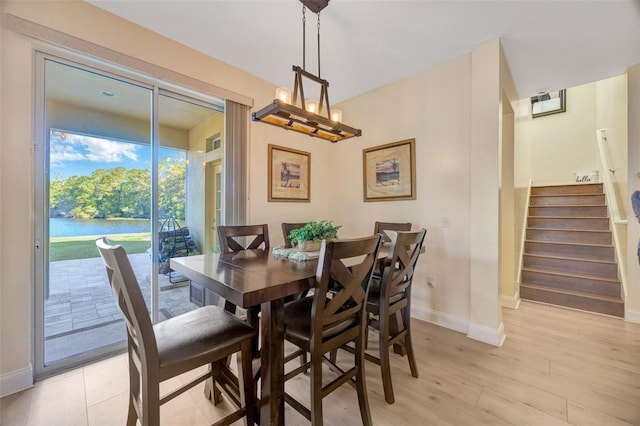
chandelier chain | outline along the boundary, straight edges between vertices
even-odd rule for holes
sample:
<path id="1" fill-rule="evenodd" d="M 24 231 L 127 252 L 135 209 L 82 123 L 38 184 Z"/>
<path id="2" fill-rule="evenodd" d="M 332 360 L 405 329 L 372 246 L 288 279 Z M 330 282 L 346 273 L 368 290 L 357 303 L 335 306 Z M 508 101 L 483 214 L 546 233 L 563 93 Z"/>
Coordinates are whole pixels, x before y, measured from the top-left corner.
<path id="1" fill-rule="evenodd" d="M 303 33 L 303 70 L 306 70 L 306 33 L 305 29 L 306 25 L 306 7 L 303 3 L 302 13 Z"/>
<path id="2" fill-rule="evenodd" d="M 320 65 L 320 12 L 318 12 L 317 15 L 317 40 L 318 60 L 318 78 L 321 78 Z"/>

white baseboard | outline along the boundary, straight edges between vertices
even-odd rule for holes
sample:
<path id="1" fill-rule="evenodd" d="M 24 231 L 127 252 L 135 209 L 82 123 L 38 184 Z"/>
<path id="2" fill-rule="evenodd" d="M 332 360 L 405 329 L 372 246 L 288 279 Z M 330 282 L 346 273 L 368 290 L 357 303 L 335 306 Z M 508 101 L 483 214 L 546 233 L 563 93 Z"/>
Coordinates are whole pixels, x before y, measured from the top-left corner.
<path id="1" fill-rule="evenodd" d="M 466 334 L 470 338 L 477 340 L 496 346 L 502 346 L 506 336 L 504 333 L 504 325 L 501 323 L 497 330 L 484 326 L 471 324 L 467 321 L 458 318 L 442 312 L 437 311 L 427 308 L 413 305 L 411 313 L 413 318 L 425 321 Z"/>
<path id="2" fill-rule="evenodd" d="M 517 309 L 518 308 L 521 301 L 520 297 L 519 296 L 519 292 L 513 296 L 501 295 L 501 306 L 513 309 Z"/>
<path id="3" fill-rule="evenodd" d="M 427 308 L 413 305 L 411 309 L 412 317 L 438 325 L 466 334 L 469 328 L 468 322 L 447 314 Z"/>
<path id="4" fill-rule="evenodd" d="M 640 311 L 636 311 L 627 309 L 625 311 L 625 315 L 624 320 L 627 321 L 636 323 L 640 323 Z"/>
<path id="5" fill-rule="evenodd" d="M 506 337 L 504 333 L 504 327 L 503 323 L 500 323 L 499 327 L 496 329 L 488 327 L 483 325 L 475 324 L 470 324 L 469 329 L 467 336 L 470 338 L 490 344 L 496 346 L 502 346 Z"/>
<path id="6" fill-rule="evenodd" d="M 31 362 L 28 367 L 23 368 L 19 370 L 13 371 L 6 374 L 0 375 L 0 398 L 29 388 L 33 386 L 33 370 Z"/>

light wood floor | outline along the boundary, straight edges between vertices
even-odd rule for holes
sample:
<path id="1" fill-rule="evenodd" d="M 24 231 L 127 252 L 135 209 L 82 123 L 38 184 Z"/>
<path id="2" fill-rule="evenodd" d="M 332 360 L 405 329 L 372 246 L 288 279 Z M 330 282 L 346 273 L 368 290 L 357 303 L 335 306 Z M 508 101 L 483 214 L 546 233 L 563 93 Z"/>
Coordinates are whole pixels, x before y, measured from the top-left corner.
<path id="1" fill-rule="evenodd" d="M 640 325 L 614 318 L 523 302 L 518 310 L 504 309 L 503 316 L 507 337 L 503 347 L 497 348 L 468 338 L 463 334 L 416 320 L 413 331 L 420 378 L 411 377 L 406 359 L 394 355 L 392 367 L 397 402 L 391 406 L 384 402 L 379 371 L 376 365 L 367 362 L 367 385 L 373 420 L 376 425 L 560 425 L 640 425 Z M 69 426 L 74 425 L 124 425 L 127 404 L 127 360 L 122 355 L 36 383 L 34 388 L 0 400 L 1 425 Z M 163 425 L 205 425 L 220 417 L 224 408 L 214 407 L 202 396 L 202 389 L 198 387 L 162 407 Z M 360 421 L 355 390 L 347 385 L 325 399 L 325 425 L 359 425 Z M 299 376 L 287 384 L 287 390 L 306 403 L 308 399 L 307 377 Z M 287 406 L 287 425 L 309 424 Z M 339 359 L 346 360 L 347 355 L 341 353 Z"/>

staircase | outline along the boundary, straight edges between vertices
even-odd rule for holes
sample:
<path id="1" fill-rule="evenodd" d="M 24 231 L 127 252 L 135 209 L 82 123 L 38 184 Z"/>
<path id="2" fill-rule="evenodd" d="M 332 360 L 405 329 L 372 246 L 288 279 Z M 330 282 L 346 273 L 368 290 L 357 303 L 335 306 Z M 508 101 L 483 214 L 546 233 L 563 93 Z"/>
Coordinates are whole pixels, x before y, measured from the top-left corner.
<path id="1" fill-rule="evenodd" d="M 602 184 L 581 184 L 573 185 L 533 187 L 531 193 L 525 244 L 520 292 L 520 298 L 620 317 L 624 317 L 624 303 L 621 297 L 621 287 L 610 228 L 605 196 Z"/>

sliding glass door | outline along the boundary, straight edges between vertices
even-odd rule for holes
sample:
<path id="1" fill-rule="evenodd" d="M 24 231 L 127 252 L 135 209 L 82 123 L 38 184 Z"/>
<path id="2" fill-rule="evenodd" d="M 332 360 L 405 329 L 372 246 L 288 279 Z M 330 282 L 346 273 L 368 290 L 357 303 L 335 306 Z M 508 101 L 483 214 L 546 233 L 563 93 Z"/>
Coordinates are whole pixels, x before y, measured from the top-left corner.
<path id="1" fill-rule="evenodd" d="M 95 245 L 95 239 L 104 236 L 125 247 L 154 323 L 195 308 L 189 301 L 188 282 L 169 269 L 169 258 L 203 252 L 209 231 L 207 192 L 213 190 L 205 178 L 206 165 L 214 156 L 206 151 L 206 140 L 223 129 L 224 115 L 221 101 L 204 101 L 166 90 L 151 82 L 128 78 L 54 57 L 39 54 L 37 91 L 39 120 L 36 135 L 36 258 L 35 343 L 36 375 L 42 375 L 123 350 L 126 337 L 123 319 L 113 299 L 105 271 Z"/>

